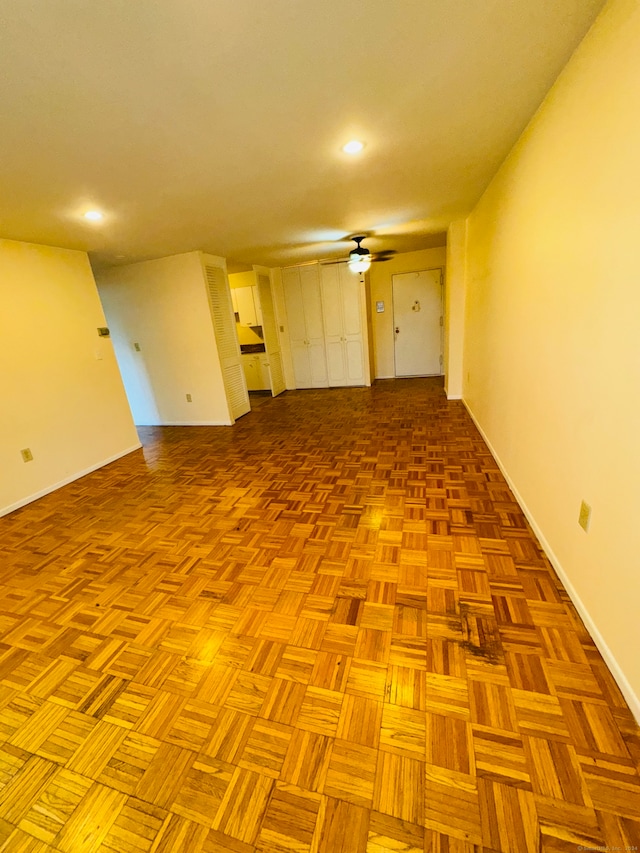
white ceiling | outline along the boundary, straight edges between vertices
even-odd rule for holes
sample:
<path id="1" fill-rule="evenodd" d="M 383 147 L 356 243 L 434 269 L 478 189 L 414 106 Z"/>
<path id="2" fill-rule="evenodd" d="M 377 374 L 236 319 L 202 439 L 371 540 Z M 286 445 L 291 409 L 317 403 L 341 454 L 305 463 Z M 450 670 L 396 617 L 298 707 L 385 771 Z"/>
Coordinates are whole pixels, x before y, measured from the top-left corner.
<path id="1" fill-rule="evenodd" d="M 345 254 L 347 244 L 336 242 L 355 232 L 371 233 L 370 248 L 404 251 L 442 244 L 448 222 L 469 212 L 603 5 L 601 0 L 185 0 L 0 0 L 0 236 L 86 250 L 98 264 L 120 263 L 199 249 L 226 256 L 235 270 L 253 262 L 271 266 Z M 366 141 L 366 150 L 356 158 L 341 153 L 341 145 L 353 137 Z M 89 225 L 79 215 L 90 206 L 105 210 L 101 225 Z"/>

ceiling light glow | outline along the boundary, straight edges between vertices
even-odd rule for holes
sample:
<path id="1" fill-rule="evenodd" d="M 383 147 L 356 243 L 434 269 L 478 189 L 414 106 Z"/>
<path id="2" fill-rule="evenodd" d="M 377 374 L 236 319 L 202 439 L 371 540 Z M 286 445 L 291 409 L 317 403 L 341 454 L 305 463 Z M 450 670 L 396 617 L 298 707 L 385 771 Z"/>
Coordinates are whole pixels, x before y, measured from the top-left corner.
<path id="1" fill-rule="evenodd" d="M 367 271 L 370 267 L 372 258 L 370 254 L 352 257 L 351 257 L 348 263 L 349 270 L 355 273 L 362 273 Z"/>
<path id="2" fill-rule="evenodd" d="M 351 154 L 355 154 L 361 152 L 364 147 L 364 143 L 358 140 L 351 140 L 344 145 L 342 149 L 345 153 Z"/>
<path id="3" fill-rule="evenodd" d="M 85 219 L 92 222 L 96 222 L 100 221 L 104 218 L 104 214 L 97 210 L 89 210 L 83 214 Z"/>

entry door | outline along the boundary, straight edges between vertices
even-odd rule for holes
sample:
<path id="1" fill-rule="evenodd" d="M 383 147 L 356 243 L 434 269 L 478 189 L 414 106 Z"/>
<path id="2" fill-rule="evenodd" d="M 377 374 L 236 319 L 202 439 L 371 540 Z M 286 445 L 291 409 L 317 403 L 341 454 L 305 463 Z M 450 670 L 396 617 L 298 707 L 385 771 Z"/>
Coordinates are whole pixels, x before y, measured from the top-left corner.
<path id="1" fill-rule="evenodd" d="M 441 357 L 442 353 L 442 290 L 440 269 L 393 275 L 394 350 L 395 354 L 395 373 L 396 377 L 438 375 L 442 373 Z"/>
<path id="2" fill-rule="evenodd" d="M 263 331 L 269 371 L 272 396 L 276 396 L 286 389 L 280 347 L 269 276 L 263 273 L 257 272 L 258 292 L 262 316 Z"/>

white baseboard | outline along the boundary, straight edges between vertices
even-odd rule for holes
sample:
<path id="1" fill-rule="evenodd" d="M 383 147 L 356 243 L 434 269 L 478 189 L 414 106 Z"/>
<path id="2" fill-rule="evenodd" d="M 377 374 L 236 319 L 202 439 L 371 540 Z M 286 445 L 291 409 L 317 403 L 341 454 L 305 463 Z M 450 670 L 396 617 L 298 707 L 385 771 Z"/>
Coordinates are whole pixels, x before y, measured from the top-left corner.
<path id="1" fill-rule="evenodd" d="M 136 427 L 153 427 L 176 426 L 230 426 L 232 425 L 230 421 L 164 421 L 166 422 L 151 424 L 146 424 L 136 423 Z"/>
<path id="2" fill-rule="evenodd" d="M 461 394 L 455 395 L 449 395 L 447 392 L 447 400 L 452 401 L 456 401 L 463 400 L 463 398 Z"/>
<path id="3" fill-rule="evenodd" d="M 465 407 L 499 467 L 534 533 L 567 592 L 619 687 L 636 720 L 640 725 L 640 699 L 632 687 L 579 595 L 570 579 L 520 494 L 484 431 L 467 402 L 462 398 Z"/>
<path id="4" fill-rule="evenodd" d="M 0 517 L 8 514 L 84 476 L 107 465 L 128 454 L 142 447 L 140 443 L 128 448 L 123 451 L 118 453 L 51 485 L 8 506 L 0 509 Z"/>
<path id="5" fill-rule="evenodd" d="M 229 421 L 210 421 L 170 421 L 164 422 L 163 426 L 230 426 L 233 424 Z"/>

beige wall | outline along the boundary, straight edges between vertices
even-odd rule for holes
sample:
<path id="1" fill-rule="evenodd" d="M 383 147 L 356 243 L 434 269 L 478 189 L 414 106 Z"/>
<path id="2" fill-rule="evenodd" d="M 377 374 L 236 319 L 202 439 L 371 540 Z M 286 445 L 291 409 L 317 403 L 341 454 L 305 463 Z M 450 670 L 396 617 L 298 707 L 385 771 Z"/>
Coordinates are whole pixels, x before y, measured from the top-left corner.
<path id="1" fill-rule="evenodd" d="M 388 261 L 372 264 L 369 273 L 370 290 L 372 309 L 372 319 L 374 362 L 374 378 L 389 378 L 395 376 L 393 319 L 392 276 L 401 273 L 446 267 L 446 247 L 432 249 L 398 254 Z M 376 313 L 376 304 L 379 300 L 384 302 L 384 313 Z"/>
<path id="2" fill-rule="evenodd" d="M 638 653 L 640 598 L 640 295 L 640 89 L 638 72 L 640 51 L 640 5 L 630 0 L 610 3 L 564 71 L 539 112 L 469 219 L 464 398 L 505 470 L 638 716 L 640 712 L 640 657 Z M 583 498 L 593 507 L 590 531 L 586 534 L 576 523 Z"/>
<path id="3" fill-rule="evenodd" d="M 100 294 L 110 325 L 116 352 L 135 422 L 139 424 L 231 424 L 230 416 L 207 297 L 200 252 L 192 252 L 151 261 L 123 266 L 100 272 L 96 277 Z M 186 394 L 191 394 L 192 402 L 187 401 Z M 134 343 L 139 343 L 140 351 L 136 351 Z"/>
<path id="4" fill-rule="evenodd" d="M 255 272 L 253 270 L 239 273 L 233 273 L 228 275 L 229 284 L 231 289 L 243 287 L 254 286 L 256 285 L 256 277 Z"/>
<path id="5" fill-rule="evenodd" d="M 0 240 L 0 389 L 2 413 L 0 420 L 0 514 L 10 511 L 140 446 L 127 402 L 110 340 L 98 337 L 97 327 L 107 326 L 87 257 L 84 253 L 4 240 Z M 34 460 L 24 464 L 20 450 L 30 447 Z"/>
<path id="6" fill-rule="evenodd" d="M 466 220 L 457 220 L 450 224 L 447 236 L 444 328 L 445 332 L 444 350 L 445 389 L 448 399 L 458 399 L 462 398 L 463 377 L 464 323 L 466 280 L 466 241 L 467 227 Z"/>

